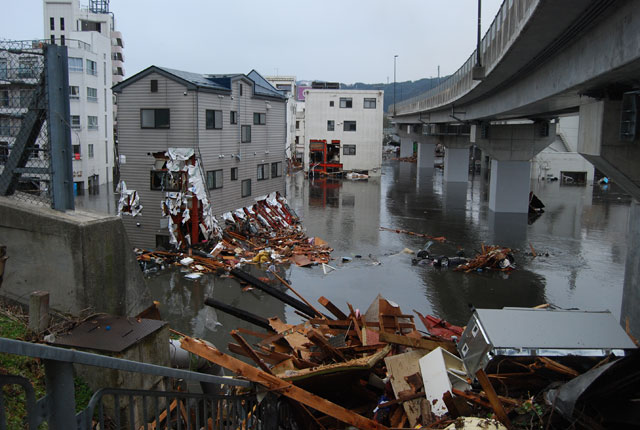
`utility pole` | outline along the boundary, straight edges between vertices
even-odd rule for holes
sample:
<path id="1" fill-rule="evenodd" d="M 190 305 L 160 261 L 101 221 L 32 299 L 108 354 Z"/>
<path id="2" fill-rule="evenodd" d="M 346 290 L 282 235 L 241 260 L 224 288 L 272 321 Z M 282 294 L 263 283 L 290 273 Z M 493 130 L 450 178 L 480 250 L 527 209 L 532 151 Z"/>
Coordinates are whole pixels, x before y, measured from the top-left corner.
<path id="1" fill-rule="evenodd" d="M 394 84 L 393 88 L 394 92 L 393 100 L 394 104 L 394 118 L 396 115 L 396 60 L 398 56 L 399 55 L 394 55 Z"/>

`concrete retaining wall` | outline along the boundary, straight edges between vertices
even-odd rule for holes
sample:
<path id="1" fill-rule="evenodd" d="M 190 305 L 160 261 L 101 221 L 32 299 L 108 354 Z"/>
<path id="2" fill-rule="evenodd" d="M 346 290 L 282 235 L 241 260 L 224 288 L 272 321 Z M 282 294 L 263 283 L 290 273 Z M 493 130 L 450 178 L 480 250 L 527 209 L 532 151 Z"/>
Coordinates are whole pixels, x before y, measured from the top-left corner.
<path id="1" fill-rule="evenodd" d="M 37 290 L 49 291 L 51 295 L 50 304 L 52 308 L 61 312 L 76 314 L 87 308 L 116 315 L 135 315 L 151 303 L 150 295 L 125 232 L 122 220 L 115 216 L 79 211 L 60 212 L 44 207 L 40 207 L 0 197 L 0 241 L 7 246 L 8 258 L 0 294 L 23 303 L 28 303 L 30 292 Z"/>

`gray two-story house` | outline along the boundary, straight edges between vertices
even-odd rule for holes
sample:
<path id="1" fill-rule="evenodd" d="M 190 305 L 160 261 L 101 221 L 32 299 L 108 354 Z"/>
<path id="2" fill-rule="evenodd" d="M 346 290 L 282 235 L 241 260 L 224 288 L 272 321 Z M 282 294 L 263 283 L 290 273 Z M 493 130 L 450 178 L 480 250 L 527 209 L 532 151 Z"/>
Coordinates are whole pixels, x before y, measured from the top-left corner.
<path id="1" fill-rule="evenodd" d="M 154 248 L 166 244 L 168 240 L 167 219 L 163 217 L 161 204 L 167 193 L 172 191 L 161 155 L 167 152 L 169 148 L 191 148 L 201 168 L 212 213 L 217 215 L 254 204 L 256 198 L 275 191 L 284 192 L 285 186 L 284 171 L 285 167 L 286 99 L 258 73 L 221 75 L 205 75 L 152 66 L 114 86 L 113 90 L 117 97 L 117 145 L 119 154 L 120 178 L 129 190 L 136 190 L 142 209 L 135 217 L 122 217 L 130 240 L 135 247 Z"/>

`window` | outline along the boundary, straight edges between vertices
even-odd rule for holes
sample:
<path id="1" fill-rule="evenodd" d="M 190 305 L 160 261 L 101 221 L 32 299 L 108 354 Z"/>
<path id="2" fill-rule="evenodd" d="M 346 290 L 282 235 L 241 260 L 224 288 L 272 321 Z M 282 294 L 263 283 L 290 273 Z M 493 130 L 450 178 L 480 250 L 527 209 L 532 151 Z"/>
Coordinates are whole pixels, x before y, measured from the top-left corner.
<path id="1" fill-rule="evenodd" d="M 87 59 L 86 62 L 87 74 L 93 75 L 97 75 L 97 62 Z"/>
<path id="2" fill-rule="evenodd" d="M 55 35 L 52 34 L 50 37 L 50 44 L 55 45 Z"/>
<path id="3" fill-rule="evenodd" d="M 28 108 L 31 101 L 32 95 L 32 90 L 19 90 L 19 106 L 23 108 Z"/>
<path id="4" fill-rule="evenodd" d="M 300 121 L 297 120 L 295 125 L 295 129 L 298 130 L 300 129 Z"/>
<path id="5" fill-rule="evenodd" d="M 69 86 L 69 98 L 72 99 L 78 99 L 80 98 L 79 91 L 79 86 Z"/>
<path id="6" fill-rule="evenodd" d="M 343 145 L 343 155 L 356 155 L 356 145 Z"/>
<path id="7" fill-rule="evenodd" d="M 222 110 L 206 110 L 206 129 L 222 129 Z"/>
<path id="8" fill-rule="evenodd" d="M 207 177 L 206 175 L 207 185 L 207 189 L 217 189 L 222 188 L 223 184 L 223 170 L 219 170 L 207 171 Z"/>
<path id="9" fill-rule="evenodd" d="M 65 46 L 65 37 L 66 36 L 62 35 L 61 34 L 60 41 L 61 46 Z"/>
<path id="10" fill-rule="evenodd" d="M 266 124 L 266 113 L 254 113 L 253 116 L 253 124 L 256 125 L 262 125 Z"/>
<path id="11" fill-rule="evenodd" d="M 356 130 L 356 121 L 344 121 L 344 131 L 351 131 L 355 132 Z"/>
<path id="12" fill-rule="evenodd" d="M 98 128 L 98 117 L 96 116 L 89 116 L 87 117 L 88 121 L 87 124 L 87 128 L 91 130 L 97 130 Z"/>
<path id="13" fill-rule="evenodd" d="M 9 101 L 9 90 L 1 90 L 0 93 L 0 107 L 9 107 L 10 102 Z"/>
<path id="14" fill-rule="evenodd" d="M 238 169 L 237 167 L 233 167 L 232 169 L 231 167 L 231 180 L 234 181 L 238 179 Z"/>
<path id="15" fill-rule="evenodd" d="M 269 179 L 268 172 L 268 164 L 258 164 L 257 167 L 257 181 Z"/>
<path id="16" fill-rule="evenodd" d="M 65 26 L 64 17 L 60 17 L 60 30 L 63 31 L 65 30 Z"/>
<path id="17" fill-rule="evenodd" d="M 245 179 L 247 180 L 242 180 L 241 185 L 241 197 L 247 197 L 251 195 L 251 179 Z"/>
<path id="18" fill-rule="evenodd" d="M 375 109 L 376 107 L 376 98 L 364 98 L 364 108 L 367 109 Z"/>
<path id="19" fill-rule="evenodd" d="M 55 30 L 55 19 L 54 17 L 50 17 L 50 30 Z"/>
<path id="20" fill-rule="evenodd" d="M 4 118 L 0 117 L 0 136 L 11 136 L 13 135 L 11 122 L 8 118 Z"/>
<path id="21" fill-rule="evenodd" d="M 271 176 L 272 178 L 281 177 L 282 175 L 282 162 L 273 162 L 275 163 L 271 163 Z"/>
<path id="22" fill-rule="evenodd" d="M 20 58 L 18 66 L 18 78 L 35 78 L 37 75 L 37 59 L 32 57 L 27 57 L 25 58 Z"/>
<path id="23" fill-rule="evenodd" d="M 239 87 L 239 91 L 241 97 L 243 94 L 243 84 L 240 84 Z"/>
<path id="24" fill-rule="evenodd" d="M 87 87 L 87 101 L 94 102 L 98 102 L 97 89 L 95 88 Z"/>
<path id="25" fill-rule="evenodd" d="M 334 101 L 330 101 L 329 104 L 330 107 L 334 107 Z"/>
<path id="26" fill-rule="evenodd" d="M 352 108 L 352 98 L 340 98 L 340 108 Z"/>
<path id="27" fill-rule="evenodd" d="M 237 111 L 230 111 L 230 124 L 237 124 Z"/>
<path id="28" fill-rule="evenodd" d="M 170 128 L 170 109 L 141 109 L 140 113 L 141 119 L 141 128 Z"/>
<path id="29" fill-rule="evenodd" d="M 172 173 L 167 171 L 161 170 L 155 170 L 150 172 L 151 177 L 150 186 L 151 190 L 178 191 L 180 187 L 181 179 L 181 172 Z"/>
<path id="30" fill-rule="evenodd" d="M 335 121 L 333 120 L 328 120 L 327 123 L 327 131 L 334 131 L 335 127 Z"/>
<path id="31" fill-rule="evenodd" d="M 81 128 L 81 124 L 80 117 L 79 115 L 72 115 L 70 116 L 71 122 L 71 128 L 73 128 L 77 129 Z"/>
<path id="32" fill-rule="evenodd" d="M 81 146 L 78 144 L 72 146 L 74 157 L 73 155 L 73 159 L 78 160 L 82 159 L 81 158 Z"/>
<path id="33" fill-rule="evenodd" d="M 158 80 L 154 80 L 156 79 L 150 81 L 150 91 L 153 92 L 158 92 Z"/>
<path id="34" fill-rule="evenodd" d="M 68 57 L 68 68 L 70 72 L 83 72 L 83 63 L 82 58 L 70 57 Z"/>
<path id="35" fill-rule="evenodd" d="M 251 126 L 249 125 L 242 125 L 241 128 L 241 142 L 243 143 L 247 143 L 251 142 Z"/>
<path id="36" fill-rule="evenodd" d="M 88 144 L 88 157 L 90 158 L 94 158 L 94 145 L 92 144 Z"/>
<path id="37" fill-rule="evenodd" d="M 5 79 L 5 81 L 8 77 L 8 73 L 7 60 L 5 59 L 0 59 L 0 79 Z"/>

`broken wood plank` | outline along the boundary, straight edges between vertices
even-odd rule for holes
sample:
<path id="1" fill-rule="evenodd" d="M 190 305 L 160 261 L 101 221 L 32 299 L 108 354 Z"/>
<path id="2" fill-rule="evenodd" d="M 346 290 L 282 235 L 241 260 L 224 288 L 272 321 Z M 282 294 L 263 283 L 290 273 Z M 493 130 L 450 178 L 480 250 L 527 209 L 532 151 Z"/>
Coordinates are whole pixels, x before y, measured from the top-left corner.
<path id="1" fill-rule="evenodd" d="M 440 347 L 457 356 L 458 354 L 457 350 L 453 342 L 444 340 L 440 341 L 437 341 L 425 339 L 418 339 L 411 337 L 384 332 L 380 332 L 379 337 L 380 341 L 390 343 L 397 344 L 430 351 Z"/>
<path id="2" fill-rule="evenodd" d="M 476 394 L 463 391 L 453 388 L 452 391 L 454 395 L 464 398 L 474 403 L 487 409 L 492 409 L 491 404 L 488 403 L 480 398 L 480 396 Z"/>
<path id="3" fill-rule="evenodd" d="M 263 385 L 269 390 L 276 391 L 283 395 L 333 417 L 343 422 L 364 430 L 387 430 L 386 426 L 361 416 L 298 387 L 288 382 L 227 355 L 208 345 L 195 339 L 187 337 L 181 341 L 181 346 L 186 350 L 221 366 L 256 383 Z"/>
<path id="4" fill-rule="evenodd" d="M 331 302 L 326 298 L 322 295 L 318 300 L 319 303 L 323 306 L 337 318 L 340 320 L 346 320 L 349 318 L 344 313 Z"/>
<path id="5" fill-rule="evenodd" d="M 312 341 L 315 345 L 319 347 L 330 355 L 336 358 L 341 361 L 346 361 L 346 358 L 342 352 L 331 345 L 327 340 L 323 334 L 312 328 L 307 335 L 308 339 Z"/>
<path id="6" fill-rule="evenodd" d="M 426 396 L 424 391 L 419 391 L 421 392 L 410 394 L 402 395 L 397 399 L 396 399 L 382 403 L 377 406 L 380 408 L 384 408 L 393 405 L 403 403 L 407 401 L 412 400 Z"/>
<path id="7" fill-rule="evenodd" d="M 256 337 L 262 339 L 264 339 L 270 336 L 270 334 L 257 332 L 245 328 L 239 327 L 238 326 L 237 331 L 245 335 L 248 335 Z"/>
<path id="8" fill-rule="evenodd" d="M 411 390 L 411 388 L 404 378 L 420 372 L 419 363 L 419 359 L 424 355 L 424 351 L 412 351 L 387 357 L 384 360 L 387 367 L 387 370 L 390 375 L 390 380 L 394 394 L 397 398 L 401 397 L 400 392 L 407 390 Z M 415 426 L 419 417 L 421 416 L 421 408 L 420 403 L 428 401 L 423 396 L 422 398 L 409 401 L 403 403 L 403 407 L 409 421 L 411 427 Z"/>
<path id="9" fill-rule="evenodd" d="M 277 353 L 268 353 L 261 351 L 253 351 L 264 361 L 273 365 L 276 365 L 290 357 L 283 354 L 282 355 L 276 355 Z M 227 346 L 229 351 L 232 353 L 248 357 L 247 353 L 240 345 L 233 343 L 229 343 Z"/>
<path id="10" fill-rule="evenodd" d="M 497 418 L 501 422 L 508 428 L 512 428 L 511 422 L 506 413 L 505 409 L 488 377 L 483 369 L 479 369 L 476 373 L 476 377 L 486 394 L 488 398 L 492 408 L 495 413 Z"/>
<path id="11" fill-rule="evenodd" d="M 238 341 L 240 345 L 247 354 L 247 356 L 253 360 L 262 370 L 268 373 L 273 374 L 271 370 L 266 364 L 256 353 L 246 341 L 238 332 L 237 330 L 232 330 L 230 334 Z"/>

